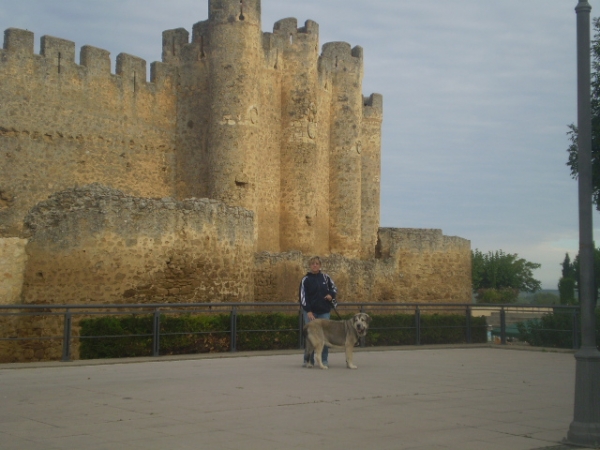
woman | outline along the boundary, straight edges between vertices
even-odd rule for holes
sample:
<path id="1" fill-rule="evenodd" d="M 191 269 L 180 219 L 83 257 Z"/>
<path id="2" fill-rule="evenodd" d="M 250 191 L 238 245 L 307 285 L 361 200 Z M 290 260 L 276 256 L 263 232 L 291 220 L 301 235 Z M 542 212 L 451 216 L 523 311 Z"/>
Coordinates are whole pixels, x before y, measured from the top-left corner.
<path id="1" fill-rule="evenodd" d="M 305 323 L 317 319 L 329 319 L 331 308 L 335 308 L 337 305 L 336 297 L 337 293 L 337 289 L 332 279 L 326 274 L 321 271 L 322 262 L 319 256 L 314 256 L 309 261 L 310 271 L 303 278 L 300 284 L 299 294 Z M 328 347 L 325 345 L 322 355 L 322 361 L 325 366 L 328 366 Z M 314 364 L 314 351 L 310 356 L 311 363 Z M 308 360 L 304 360 L 303 367 L 307 366 Z"/>

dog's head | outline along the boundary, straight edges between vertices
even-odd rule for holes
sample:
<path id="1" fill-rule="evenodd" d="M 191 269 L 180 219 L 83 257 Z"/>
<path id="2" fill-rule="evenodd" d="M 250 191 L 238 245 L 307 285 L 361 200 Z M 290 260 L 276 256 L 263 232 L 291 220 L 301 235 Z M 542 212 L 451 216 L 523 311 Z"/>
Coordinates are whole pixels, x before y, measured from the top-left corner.
<path id="1" fill-rule="evenodd" d="M 357 313 L 352 319 L 352 325 L 356 330 L 359 336 L 364 337 L 367 332 L 371 318 L 368 314 L 364 313 Z"/>

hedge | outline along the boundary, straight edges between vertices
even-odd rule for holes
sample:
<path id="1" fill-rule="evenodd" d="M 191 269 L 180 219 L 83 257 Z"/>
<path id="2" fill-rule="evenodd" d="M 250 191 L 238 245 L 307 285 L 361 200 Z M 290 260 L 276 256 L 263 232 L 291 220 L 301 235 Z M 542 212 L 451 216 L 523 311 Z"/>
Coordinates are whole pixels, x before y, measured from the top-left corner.
<path id="1" fill-rule="evenodd" d="M 80 320 L 80 359 L 89 359 L 152 356 L 153 315 L 129 315 L 88 318 Z M 160 355 L 188 354 L 229 351 L 231 346 L 230 337 L 231 314 L 181 314 L 179 315 L 160 315 Z M 250 313 L 237 315 L 236 351 L 258 350 L 291 349 L 298 348 L 298 314 L 268 313 Z M 406 314 L 370 314 L 372 321 L 365 342 L 366 346 L 407 345 L 416 345 L 415 315 Z M 457 314 L 422 314 L 420 318 L 421 344 L 449 344 L 466 342 L 466 316 Z M 486 342 L 486 323 L 484 317 L 477 318 L 473 317 L 471 321 L 473 343 Z M 353 315 L 344 315 L 345 320 Z"/>
<path id="2" fill-rule="evenodd" d="M 556 311 L 553 313 L 545 315 L 540 318 L 517 323 L 517 327 L 519 334 L 519 340 L 524 341 L 534 346 L 557 348 L 573 348 L 573 311 Z M 600 311 L 596 311 L 596 345 L 600 347 Z M 576 320 L 578 331 L 578 342 L 581 343 L 580 317 L 578 313 Z"/>

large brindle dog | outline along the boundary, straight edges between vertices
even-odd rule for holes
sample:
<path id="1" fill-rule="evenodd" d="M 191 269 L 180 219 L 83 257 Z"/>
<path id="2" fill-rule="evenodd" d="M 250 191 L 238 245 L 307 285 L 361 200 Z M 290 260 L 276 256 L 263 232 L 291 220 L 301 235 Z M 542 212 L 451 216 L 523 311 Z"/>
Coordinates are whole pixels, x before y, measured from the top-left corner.
<path id="1" fill-rule="evenodd" d="M 346 355 L 346 363 L 348 368 L 353 369 L 358 368 L 352 362 L 353 352 L 353 348 L 360 338 L 366 335 L 371 318 L 366 313 L 359 313 L 349 320 L 338 321 L 315 319 L 304 326 L 303 331 L 306 340 L 304 360 L 307 361 L 307 367 L 313 367 L 309 360 L 310 354 L 314 351 L 314 356 L 316 364 L 322 369 L 328 369 L 322 363 L 322 352 L 325 345 L 333 347 L 344 347 Z"/>

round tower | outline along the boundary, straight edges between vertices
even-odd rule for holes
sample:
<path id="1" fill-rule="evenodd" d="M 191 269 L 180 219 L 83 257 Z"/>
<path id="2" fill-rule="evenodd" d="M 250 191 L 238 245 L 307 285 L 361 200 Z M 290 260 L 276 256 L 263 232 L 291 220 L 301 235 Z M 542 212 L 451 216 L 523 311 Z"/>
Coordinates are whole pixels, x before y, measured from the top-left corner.
<path id="1" fill-rule="evenodd" d="M 363 75 L 362 47 L 357 46 L 352 49 L 347 42 L 333 42 L 323 45 L 323 57 L 328 59 L 332 71 L 331 116 L 329 177 L 330 197 L 330 253 L 338 253 L 348 257 L 359 257 L 361 252 L 361 160 L 362 144 L 360 140 L 361 122 L 363 111 L 362 81 Z"/>
<path id="2" fill-rule="evenodd" d="M 380 189 L 381 167 L 381 131 L 383 111 L 383 100 L 381 94 L 372 94 L 368 97 L 364 98 L 363 113 L 360 139 L 362 146 L 361 158 L 362 162 L 361 171 L 361 185 L 362 199 L 361 220 L 362 224 L 361 259 L 370 259 L 375 257 L 375 251 L 380 220 Z"/>
<path id="3" fill-rule="evenodd" d="M 258 128 L 261 118 L 259 107 L 258 78 L 260 74 L 262 51 L 262 39 L 260 19 L 260 0 L 209 0 L 208 43 L 205 53 L 209 60 L 209 120 L 207 138 L 208 166 L 208 193 L 210 198 L 220 200 L 231 206 L 239 206 L 256 211 L 256 170 L 258 154 Z"/>
<path id="4" fill-rule="evenodd" d="M 306 254 L 313 253 L 326 253 L 328 249 L 328 242 L 320 242 L 317 238 L 323 234 L 316 231 L 319 226 L 324 227 L 320 222 L 326 211 L 318 197 L 324 192 L 319 186 L 328 182 L 327 166 L 320 164 L 317 136 L 319 132 L 319 124 L 317 120 L 318 96 L 318 25 L 312 21 L 307 21 L 304 27 L 298 29 L 295 17 L 278 21 L 275 25 L 273 33 L 280 40 L 283 50 L 282 101 L 281 127 L 282 131 L 281 160 L 280 242 L 282 251 L 298 250 Z"/>

